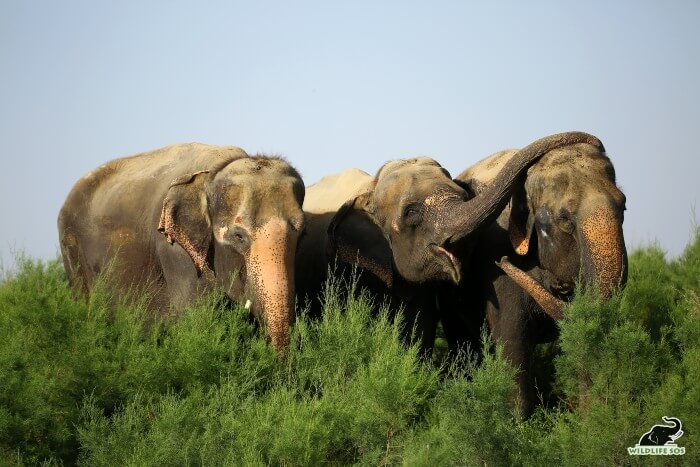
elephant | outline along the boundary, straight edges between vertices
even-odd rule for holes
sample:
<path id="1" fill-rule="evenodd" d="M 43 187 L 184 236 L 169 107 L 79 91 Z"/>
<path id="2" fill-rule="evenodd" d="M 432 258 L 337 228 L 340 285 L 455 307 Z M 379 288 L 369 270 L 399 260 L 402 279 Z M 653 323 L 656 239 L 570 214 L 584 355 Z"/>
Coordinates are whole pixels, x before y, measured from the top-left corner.
<path id="1" fill-rule="evenodd" d="M 73 287 L 87 294 L 94 286 L 97 275 L 109 267 L 108 279 L 118 297 L 125 298 L 135 289 L 148 292 L 150 308 L 164 316 L 175 315 L 207 291 L 220 287 L 234 301 L 245 301 L 253 316 L 262 321 L 274 348 L 281 351 L 287 346 L 289 329 L 294 317 L 294 258 L 297 242 L 304 228 L 303 202 L 304 186 L 299 173 L 282 158 L 260 155 L 250 156 L 238 147 L 192 143 L 168 146 L 161 149 L 111 161 L 82 177 L 71 190 L 58 216 L 59 239 L 66 272 Z"/>
<path id="2" fill-rule="evenodd" d="M 638 444 L 640 446 L 661 446 L 670 444 L 674 444 L 676 439 L 680 437 L 684 434 L 681 421 L 677 418 L 664 416 L 662 418 L 665 423 L 672 423 L 672 426 L 664 425 L 654 425 L 650 430 L 640 437 Z"/>
<path id="3" fill-rule="evenodd" d="M 625 285 L 627 277 L 627 255 L 622 227 L 626 198 L 616 184 L 615 170 L 602 145 L 578 143 L 551 150 L 530 167 L 513 189 L 509 205 L 479 235 L 475 245 L 467 252 L 469 269 L 479 273 L 464 279 L 458 288 L 446 287 L 440 291 L 438 300 L 443 326 L 451 351 L 455 352 L 467 344 L 473 349 L 481 349 L 481 328 L 485 319 L 493 342 L 503 344 L 505 357 L 520 370 L 518 377 L 518 391 L 521 413 L 527 417 L 534 408 L 536 400 L 532 367 L 534 346 L 538 343 L 553 341 L 558 337 L 557 320 L 564 318 L 564 307 L 573 297 L 579 277 L 583 286 L 597 288 L 603 298 L 609 298 L 614 290 Z M 465 170 L 457 178 L 477 194 L 496 182 L 496 175 L 517 153 L 516 149 L 496 153 Z"/>
<path id="4" fill-rule="evenodd" d="M 466 191 L 439 163 L 427 156 L 386 162 L 373 177 L 359 169 L 350 169 L 338 174 L 328 176 L 307 188 L 303 207 L 307 223 L 307 234 L 300 242 L 296 260 L 299 296 L 311 300 L 312 315 L 318 313 L 320 308 L 317 296 L 325 281 L 329 265 L 335 262 L 357 266 L 361 273 L 360 285 L 388 299 L 391 308 L 398 304 L 404 309 L 406 330 L 416 328 L 420 346 L 427 355 L 432 349 L 438 319 L 435 296 L 435 285 L 441 282 L 459 283 L 462 275 L 462 263 L 452 252 L 453 245 L 469 243 L 481 227 L 492 222 L 509 200 L 511 188 L 529 166 L 546 152 L 558 147 L 584 142 L 595 146 L 601 144 L 594 136 L 580 132 L 570 132 L 551 136 L 537 141 L 515 154 L 497 173 L 492 184 L 475 196 Z"/>

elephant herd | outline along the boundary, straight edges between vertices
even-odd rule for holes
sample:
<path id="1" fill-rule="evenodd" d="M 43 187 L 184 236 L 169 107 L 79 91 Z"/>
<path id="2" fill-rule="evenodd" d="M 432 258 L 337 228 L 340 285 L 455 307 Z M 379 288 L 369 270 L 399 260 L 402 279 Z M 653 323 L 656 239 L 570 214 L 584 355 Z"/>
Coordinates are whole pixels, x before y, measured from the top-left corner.
<path id="1" fill-rule="evenodd" d="M 174 316 L 205 293 L 222 288 L 231 300 L 244 304 L 263 326 L 274 348 L 284 354 L 297 305 L 306 303 L 313 317 L 323 312 L 319 295 L 331 269 L 342 275 L 358 269 L 360 285 L 403 314 L 407 339 L 417 339 L 425 356 L 430 354 L 440 322 L 452 352 L 462 348 L 481 349 L 481 330 L 485 321 L 493 340 L 503 344 L 506 357 L 518 368 L 519 404 L 524 415 L 530 413 L 536 401 L 532 371 L 532 356 L 535 344 L 557 338 L 556 320 L 563 318 L 577 282 L 600 291 L 604 299 L 626 283 L 627 257 L 622 229 L 625 197 L 616 185 L 614 169 L 599 139 L 583 132 L 568 132 L 542 138 L 522 149 L 502 151 L 480 161 L 454 178 L 436 161 L 428 157 L 394 160 L 383 165 L 374 176 L 354 168 L 324 178 L 306 188 L 298 172 L 284 159 L 262 155 L 249 156 L 242 149 L 193 143 L 173 146 L 109 162 L 79 179 L 66 199 L 58 218 L 59 237 L 65 268 L 72 287 L 87 294 L 103 271 L 118 295 L 126 296 L 137 290 L 146 292 L 153 311 Z"/>

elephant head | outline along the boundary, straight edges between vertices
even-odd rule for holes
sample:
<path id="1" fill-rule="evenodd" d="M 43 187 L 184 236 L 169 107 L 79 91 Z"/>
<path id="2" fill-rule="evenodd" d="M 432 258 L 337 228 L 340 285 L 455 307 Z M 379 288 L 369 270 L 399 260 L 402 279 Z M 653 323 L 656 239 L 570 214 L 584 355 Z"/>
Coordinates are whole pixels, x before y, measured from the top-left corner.
<path id="1" fill-rule="evenodd" d="M 274 348 L 281 349 L 287 346 L 289 327 L 294 315 L 294 257 L 297 241 L 304 227 L 304 219 L 301 207 L 304 196 L 304 186 L 299 174 L 283 160 L 272 157 L 257 156 L 239 158 L 233 161 L 226 160 L 213 169 L 190 174 L 173 181 L 163 203 L 159 229 L 171 243 L 178 242 L 191 258 L 199 274 L 223 287 L 232 299 L 239 301 L 250 301 L 251 312 L 263 321 Z"/>
<path id="2" fill-rule="evenodd" d="M 583 142 L 602 148 L 602 144 L 594 137 L 585 133 L 569 132 L 544 138 L 519 151 L 501 168 L 492 185 L 472 199 L 462 186 L 452 180 L 449 173 L 434 160 L 426 157 L 392 161 L 381 167 L 364 191 L 344 204 L 337 212 L 328 228 L 330 254 L 370 271 L 391 289 L 395 275 L 411 283 L 445 280 L 459 283 L 461 274 L 461 264 L 451 250 L 455 244 L 469 238 L 482 226 L 494 220 L 509 200 L 511 188 L 525 170 L 543 154 L 558 147 Z"/>
<path id="3" fill-rule="evenodd" d="M 587 144 L 576 144 L 550 151 L 528 170 L 524 184 L 514 189 L 508 223 L 509 236 L 516 254 L 526 255 L 535 248 L 539 265 L 547 272 L 544 286 L 504 259 L 500 264 L 503 270 L 525 289 L 553 317 L 561 319 L 563 302 L 557 296 L 570 297 L 580 276 L 584 287 L 596 287 L 603 298 L 609 298 L 616 288 L 624 286 L 627 276 L 627 256 L 622 228 L 625 206 L 625 196 L 616 185 L 614 168 L 602 148 Z"/>

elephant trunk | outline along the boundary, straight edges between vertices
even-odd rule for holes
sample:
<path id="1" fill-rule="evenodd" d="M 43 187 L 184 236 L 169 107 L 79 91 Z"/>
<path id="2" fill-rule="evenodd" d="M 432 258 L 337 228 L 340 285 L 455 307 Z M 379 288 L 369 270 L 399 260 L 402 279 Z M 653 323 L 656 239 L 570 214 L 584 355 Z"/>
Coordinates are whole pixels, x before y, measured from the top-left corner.
<path id="1" fill-rule="evenodd" d="M 528 293 L 547 314 L 555 320 L 560 320 L 564 318 L 563 309 L 567 304 L 553 295 L 535 279 L 514 265 L 509 261 L 508 257 L 504 256 L 501 261 L 496 263 L 509 277 Z"/>
<path id="2" fill-rule="evenodd" d="M 611 207 L 605 205 L 599 206 L 583 216 L 580 222 L 580 237 L 581 261 L 584 285 L 596 287 L 604 299 L 609 299 L 616 288 L 625 286 L 627 275 L 627 255 L 621 223 Z"/>
<path id="3" fill-rule="evenodd" d="M 536 141 L 522 149 L 508 161 L 496 177 L 482 193 L 457 207 L 452 207 L 445 214 L 444 230 L 449 241 L 453 243 L 468 236 L 480 227 L 494 221 L 509 201 L 512 187 L 523 172 L 542 156 L 553 149 L 579 143 L 588 143 L 598 148 L 600 152 L 604 152 L 604 148 L 601 142 L 594 136 L 581 132 L 567 132 L 549 136 Z"/>
<path id="4" fill-rule="evenodd" d="M 680 430 L 681 426 L 681 423 L 679 419 L 673 417 L 669 417 L 663 416 L 662 418 L 665 423 L 672 423 L 673 425 L 674 426 L 668 428 L 672 428 L 677 431 L 676 432 Z"/>
<path id="5" fill-rule="evenodd" d="M 274 348 L 280 352 L 284 352 L 289 342 L 289 329 L 294 317 L 294 306 L 295 290 L 293 262 L 296 248 L 297 236 L 288 223 L 281 219 L 272 219 L 257 230 L 255 238 L 251 245 L 247 260 L 248 275 L 255 290 L 254 307 L 264 324 L 268 335 Z"/>

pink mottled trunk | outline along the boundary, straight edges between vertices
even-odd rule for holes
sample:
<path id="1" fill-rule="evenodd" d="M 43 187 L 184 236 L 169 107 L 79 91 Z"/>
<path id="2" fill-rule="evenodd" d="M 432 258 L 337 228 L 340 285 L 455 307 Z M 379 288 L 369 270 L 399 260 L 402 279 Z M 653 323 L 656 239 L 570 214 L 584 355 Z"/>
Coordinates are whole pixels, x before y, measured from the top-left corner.
<path id="1" fill-rule="evenodd" d="M 294 315 L 294 299 L 295 295 L 294 272 L 294 260 L 297 238 L 288 223 L 280 219 L 272 219 L 256 231 L 255 237 L 250 249 L 247 263 L 249 277 L 255 288 L 255 308 L 261 311 L 261 317 L 274 348 L 282 353 L 289 344 L 289 331 Z"/>
<path id="2" fill-rule="evenodd" d="M 603 205 L 586 214 L 581 223 L 582 251 L 582 265 L 584 269 L 584 277 L 587 284 L 595 284 L 604 299 L 609 299 L 616 288 L 625 286 L 627 275 L 627 255 L 621 223 L 610 207 Z"/>
<path id="3" fill-rule="evenodd" d="M 555 297 L 533 278 L 526 273 L 515 266 L 504 256 L 497 264 L 502 270 L 531 296 L 549 316 L 556 320 L 562 320 L 564 317 L 563 311 L 566 305 L 565 302 Z"/>

